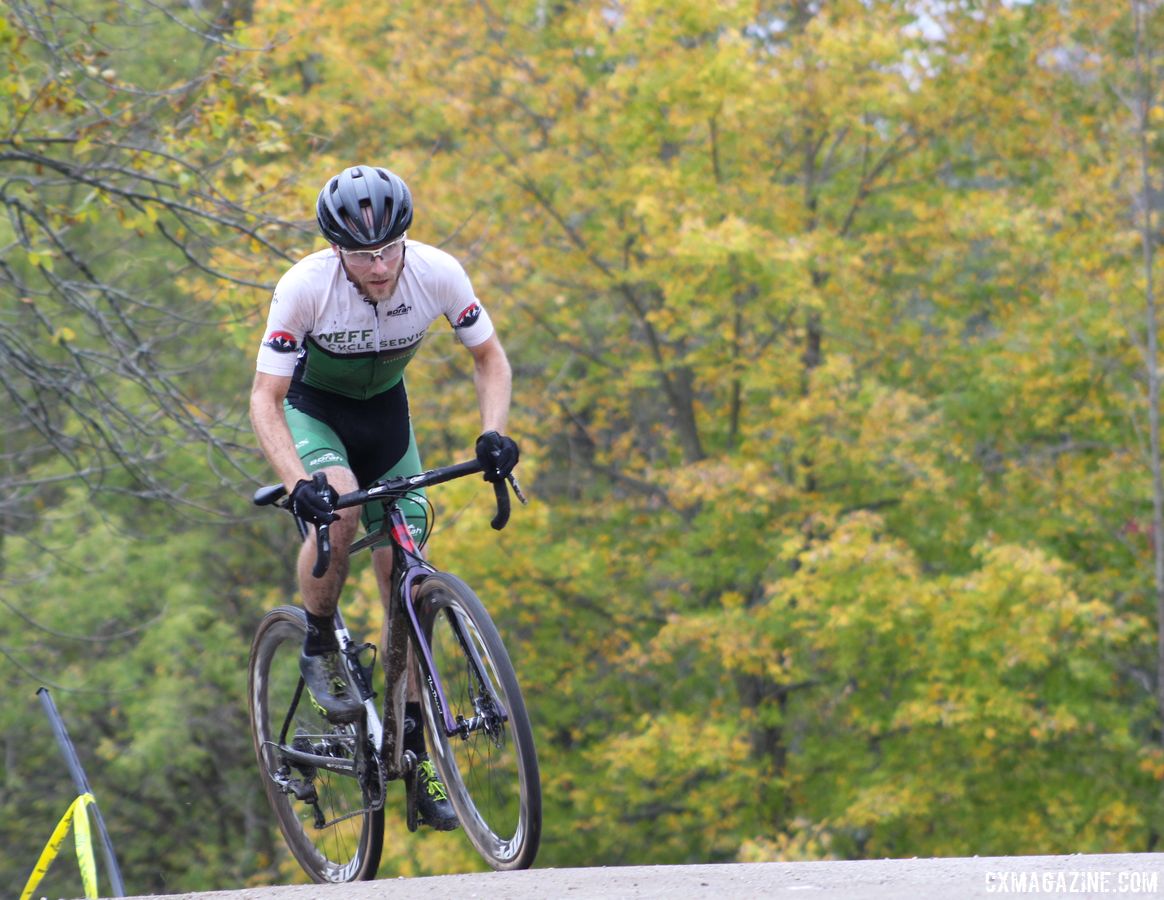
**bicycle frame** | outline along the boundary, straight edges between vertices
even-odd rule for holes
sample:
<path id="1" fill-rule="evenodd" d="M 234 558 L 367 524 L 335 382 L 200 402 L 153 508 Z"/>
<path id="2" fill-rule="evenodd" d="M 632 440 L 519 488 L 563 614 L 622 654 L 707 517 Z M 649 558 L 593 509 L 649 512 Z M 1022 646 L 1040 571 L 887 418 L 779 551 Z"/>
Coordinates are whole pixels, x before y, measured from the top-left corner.
<path id="1" fill-rule="evenodd" d="M 397 478 L 340 496 L 334 505 L 335 510 L 360 506 L 379 500 L 386 505 L 386 514 L 379 530 L 354 542 L 349 548 L 349 555 L 389 538 L 394 556 L 394 581 L 385 613 L 388 635 L 383 664 L 387 688 L 382 717 L 376 708 L 373 691 L 358 659 L 359 650 L 346 626 L 338 607 L 332 621 L 349 673 L 365 704 L 367 732 L 390 781 L 408 773 L 412 764 L 403 757 L 403 712 L 409 684 L 409 635 L 419 651 L 415 664 L 442 717 L 447 736 L 465 735 L 476 726 L 474 721 L 458 722 L 453 721 L 428 640 L 420 624 L 412 598 L 419 582 L 437 570 L 423 559 L 397 501 L 404 493 L 484 471 L 476 460 L 431 470 L 407 478 Z M 493 482 L 498 510 L 490 525 L 497 530 L 503 529 L 510 515 L 509 493 L 505 481 Z M 329 526 L 317 526 L 317 558 L 314 575 L 319 578 L 328 566 L 331 552 Z M 261 506 L 286 501 L 286 489 L 280 484 L 256 490 L 254 503 Z M 333 761 L 284 747 L 287 758 L 343 772 Z M 453 623 L 458 640 L 479 666 L 483 664 L 457 622 Z M 527 502 L 512 474 L 508 480 L 520 502 Z M 305 539 L 309 528 L 301 519 L 295 521 Z M 509 716 L 498 700 L 499 712 L 505 719 Z M 400 627 L 402 612 L 408 627 Z"/>
<path id="2" fill-rule="evenodd" d="M 394 557 L 394 575 L 391 596 L 385 610 L 388 639 L 383 662 L 386 684 L 382 719 L 376 710 L 370 686 L 363 683 L 363 673 L 351 648 L 355 646 L 337 608 L 335 618 L 336 634 L 354 682 L 360 686 L 365 706 L 368 731 L 390 781 L 409 772 L 412 764 L 403 757 L 403 713 L 410 679 L 414 673 L 409 671 L 409 635 L 418 653 L 414 663 L 441 716 L 447 736 L 463 735 L 475 726 L 475 722 L 457 722 L 453 720 L 427 636 L 420 624 L 413 599 L 414 590 L 425 577 L 437 571 L 422 558 L 397 499 L 401 490 L 389 483 L 341 496 L 335 505 L 336 509 L 366 504 L 383 495 L 388 495 L 386 514 L 379 530 L 351 544 L 349 555 L 389 537 Z M 473 464 L 463 464 L 415 476 L 407 481 L 414 486 L 436 484 L 471 472 Z M 483 664 L 461 630 L 460 623 L 453 621 L 456 636 L 479 668 Z M 494 523 L 495 529 L 509 516 L 507 502 Z M 509 713 L 495 697 L 500 715 L 506 720 Z M 400 628 L 402 611 L 408 628 Z"/>
<path id="3" fill-rule="evenodd" d="M 408 830 L 427 823 L 443 831 L 460 824 L 486 862 L 497 870 L 528 868 L 536 854 L 541 828 L 541 796 L 533 737 L 514 668 L 496 627 L 477 595 L 460 579 L 426 562 L 400 505 L 410 492 L 487 470 L 474 460 L 408 477 L 395 477 L 332 499 L 336 511 L 381 502 L 385 512 L 378 529 L 346 546 L 347 555 L 374 546 L 391 553 L 391 579 L 385 589 L 383 637 L 375 643 L 354 642 L 338 606 L 331 621 L 351 688 L 363 709 L 350 723 L 330 722 L 290 663 L 305 624 L 303 609 L 285 605 L 264 615 L 253 642 L 248 682 L 255 747 L 269 799 L 292 854 L 315 881 L 352 881 L 373 878 L 380 859 L 388 783 L 404 780 Z M 415 724 L 427 732 L 434 751 L 405 749 L 405 710 L 418 699 L 424 716 Z M 435 768 L 457 818 L 443 812 L 433 819 L 420 791 Z M 509 486 L 522 503 L 527 502 L 511 473 L 493 483 L 498 504 L 492 527 L 503 529 L 510 512 Z M 315 578 L 327 571 L 331 552 L 329 524 L 315 525 Z M 291 508 L 285 487 L 272 484 L 255 492 L 255 504 Z M 355 816 L 362 817 L 349 836 L 338 840 L 320 832 Z M 373 690 L 377 661 L 385 674 L 385 695 L 381 704 Z M 309 524 L 296 518 L 305 541 L 312 535 Z M 389 568 L 381 554 L 377 566 L 381 575 Z M 327 485 L 318 472 L 313 477 L 321 490 Z"/>

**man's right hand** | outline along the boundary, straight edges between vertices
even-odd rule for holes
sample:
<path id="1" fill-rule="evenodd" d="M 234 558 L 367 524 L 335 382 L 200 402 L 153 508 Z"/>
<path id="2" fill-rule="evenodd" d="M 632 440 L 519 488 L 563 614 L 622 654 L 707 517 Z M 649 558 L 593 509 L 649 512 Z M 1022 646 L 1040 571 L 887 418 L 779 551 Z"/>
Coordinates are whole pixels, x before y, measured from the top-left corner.
<path id="1" fill-rule="evenodd" d="M 313 480 L 299 480 L 290 495 L 291 511 L 300 518 L 315 525 L 329 524 L 339 519 L 339 515 L 334 510 L 334 504 L 338 498 L 336 492 L 327 482 L 326 477 L 321 473 L 316 473 Z"/>

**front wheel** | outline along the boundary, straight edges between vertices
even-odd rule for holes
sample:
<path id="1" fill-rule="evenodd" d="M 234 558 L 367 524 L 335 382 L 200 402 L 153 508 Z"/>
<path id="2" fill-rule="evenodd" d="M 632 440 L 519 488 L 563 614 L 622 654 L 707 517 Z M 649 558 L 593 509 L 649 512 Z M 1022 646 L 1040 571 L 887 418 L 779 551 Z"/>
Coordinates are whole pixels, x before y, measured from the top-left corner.
<path id="1" fill-rule="evenodd" d="M 307 623 L 302 609 L 281 606 L 268 613 L 261 622 L 252 643 L 249 668 L 249 705 L 254 746 L 265 790 L 289 849 L 306 873 L 318 883 L 338 883 L 374 879 L 382 852 L 384 819 L 382 803 L 376 804 L 355 773 L 367 768 L 371 756 L 366 747 L 366 729 L 361 725 L 337 725 L 329 723 L 312 701 L 299 674 L 299 659 Z"/>
<path id="2" fill-rule="evenodd" d="M 541 826 L 541 787 L 531 727 L 513 668 L 497 630 L 481 602 L 463 581 L 444 572 L 428 576 L 421 584 L 416 599 L 419 624 L 431 641 L 432 659 L 454 727 L 451 735 L 439 702 L 430 689 L 424 692 L 426 722 L 433 745 L 433 760 L 466 835 L 485 861 L 496 870 L 524 869 L 532 865 L 539 846 Z"/>

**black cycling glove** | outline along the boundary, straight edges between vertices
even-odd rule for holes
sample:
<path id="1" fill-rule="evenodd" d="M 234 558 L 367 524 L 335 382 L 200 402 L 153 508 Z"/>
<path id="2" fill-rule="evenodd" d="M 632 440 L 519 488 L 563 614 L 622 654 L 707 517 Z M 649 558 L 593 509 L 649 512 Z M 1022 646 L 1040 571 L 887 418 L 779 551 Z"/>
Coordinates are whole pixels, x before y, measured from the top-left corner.
<path id="1" fill-rule="evenodd" d="M 299 518 L 316 525 L 328 524 L 339 519 L 333 508 L 337 497 L 335 490 L 328 484 L 325 476 L 317 472 L 315 477 L 312 481 L 304 480 L 298 481 L 290 496 L 291 510 Z"/>
<path id="2" fill-rule="evenodd" d="M 519 458 L 520 453 L 517 443 L 512 439 L 493 430 L 480 435 L 476 443 L 476 458 L 483 468 L 485 481 L 499 482 L 511 473 Z"/>

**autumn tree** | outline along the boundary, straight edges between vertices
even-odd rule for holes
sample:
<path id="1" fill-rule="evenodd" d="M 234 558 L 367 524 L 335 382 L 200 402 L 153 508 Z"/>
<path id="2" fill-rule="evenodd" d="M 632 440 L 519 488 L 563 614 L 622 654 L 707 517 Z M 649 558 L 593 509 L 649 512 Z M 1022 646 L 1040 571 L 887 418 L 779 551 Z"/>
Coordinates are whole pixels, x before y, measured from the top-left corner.
<path id="1" fill-rule="evenodd" d="M 434 559 L 472 582 L 501 623 L 532 706 L 549 803 L 542 865 L 1145 849 L 1157 841 L 1161 779 L 1154 579 L 1152 282 L 1155 74 L 1149 51 L 1159 15 L 1154 5 L 911 2 L 627 3 L 257 4 L 240 27 L 208 29 L 217 42 L 191 87 L 141 103 L 166 112 L 148 144 L 181 162 L 129 192 L 125 148 L 55 143 L 134 198 L 114 233 L 151 248 L 138 270 L 120 253 L 100 260 L 142 290 L 174 286 L 201 318 L 218 319 L 216 374 L 203 367 L 177 385 L 224 430 L 210 431 L 225 452 L 239 419 L 269 283 L 289 258 L 323 244 L 308 226 L 315 190 L 335 170 L 358 161 L 388 165 L 409 180 L 418 206 L 411 236 L 455 251 L 497 324 L 517 373 L 512 429 L 524 445 L 520 473 L 535 501 L 500 535 L 485 530 L 490 494 L 467 482 L 439 493 Z M 181 609 L 134 646 L 132 664 L 69 655 L 65 672 L 125 688 L 159 664 L 176 692 L 195 693 L 186 723 L 156 715 L 174 697 L 158 691 L 125 703 L 102 745 L 109 771 L 149 781 L 153 822 L 168 815 L 167 787 L 195 788 L 200 734 L 216 749 L 238 744 L 227 716 L 248 616 L 291 591 L 271 533 L 245 528 L 229 548 L 200 534 L 168 552 L 126 547 L 127 595 L 110 574 L 103 583 L 124 610 Z M 434 329 L 407 377 L 424 460 L 435 465 L 470 453 L 477 423 L 466 359 L 449 333 Z M 216 842 L 215 886 L 295 877 L 238 759 L 217 795 L 245 851 Z M 456 836 L 407 836 L 395 820 L 383 873 L 412 875 L 481 865 Z M 45 265 L 76 270 L 42 228 L 40 244 L 19 245 L 24 317 L 46 309 Z M 63 359 L 94 341 L 73 311 L 35 321 L 46 347 Z M 162 413 L 158 451 L 186 472 L 208 439 Z M 74 582 L 61 567 L 35 580 L 35 548 L 18 554 L 37 618 Z M 357 570 L 344 604 L 370 628 L 377 608 L 371 575 Z M 181 572 L 223 571 L 221 593 L 200 599 L 196 577 L 158 587 L 167 559 Z M 121 98 L 125 67 L 99 58 L 84 85 Z M 195 883 L 176 846 L 133 842 L 141 866 L 158 845 L 167 870 Z M 67 559 L 79 571 L 98 558 L 107 533 L 90 527 Z M 87 632 L 117 633 L 102 610 L 68 608 Z M 52 231 L 99 245 L 109 235 L 85 220 Z M 112 525 L 160 531 L 139 504 Z M 149 407 L 132 377 L 114 395 L 128 409 Z M 235 212 L 258 209 L 294 225 L 278 232 Z M 70 484 L 56 536 L 88 492 Z M 220 646 L 208 671 L 178 648 Z M 190 241 L 174 260 L 180 220 Z"/>
<path id="2" fill-rule="evenodd" d="M 159 497 L 178 497 L 193 480 L 169 466 L 169 440 L 176 438 L 204 448 L 218 468 L 218 485 L 237 479 L 236 434 L 212 427 L 219 413 L 205 404 L 204 393 L 216 371 L 214 326 L 227 324 L 218 310 L 189 303 L 189 281 L 205 276 L 222 285 L 258 287 L 232 272 L 230 259 L 258 251 L 278 258 L 280 251 L 269 238 L 279 225 L 254 202 L 261 189 L 235 177 L 243 170 L 240 148 L 267 153 L 281 150 L 279 124 L 269 116 L 273 102 L 242 76 L 252 56 L 228 53 L 202 20 L 182 21 L 158 12 L 143 21 L 143 9 L 131 4 L 80 4 L 65 13 L 49 3 L 9 3 L 0 34 L 5 51 L 4 102 L 0 110 L 0 161 L 6 178 L 0 200 L 6 212 L 0 274 L 4 282 L 3 386 L 16 416 L 5 433 L 4 518 L 10 530 L 27 524 L 28 505 L 39 489 L 67 476 Z M 130 39 L 136 28 L 147 29 L 160 44 L 177 39 L 181 54 L 167 59 L 140 54 Z M 60 464 L 32 472 L 48 457 Z"/>
<path id="3" fill-rule="evenodd" d="M 1119 383 L 1062 342 L 1065 326 L 1107 336 L 1104 353 L 1125 363 L 1131 345 L 1073 288 L 1089 279 L 1081 201 L 1098 183 L 1064 135 L 1080 117 L 1102 131 L 1120 116 L 1091 91 L 1076 62 L 1078 24 L 1093 20 L 1091 52 L 1118 65 L 1126 11 L 995 2 L 920 12 L 910 3 L 663 4 L 649 3 L 394 6 L 385 34 L 301 31 L 286 13 L 259 20 L 286 35 L 272 66 L 311 136 L 344 133 L 343 143 L 315 145 L 331 166 L 360 156 L 390 164 L 418 187 L 420 238 L 444 242 L 471 258 L 476 285 L 516 344 L 521 422 L 541 452 L 532 459 L 543 506 L 505 544 L 549 536 L 518 581 L 479 556 L 468 562 L 479 579 L 511 594 L 509 611 L 530 637 L 527 669 L 544 676 L 553 786 L 576 800 L 566 853 L 592 853 L 617 861 L 838 853 L 978 852 L 1020 840 L 1000 825 L 1016 789 L 1034 809 L 1048 809 L 1103 722 L 1113 736 L 1088 778 L 1114 798 L 1099 805 L 1081 796 L 1064 819 L 1026 823 L 1028 847 L 1060 848 L 1144 845 L 1152 819 L 1132 799 L 1150 770 L 1137 768 L 1143 695 L 1121 661 L 1142 642 L 1149 617 L 1104 579 L 1127 549 L 1100 521 L 1128 506 L 1128 494 L 1101 499 L 1126 450 Z M 964 628 L 996 635 L 977 649 L 986 661 L 1008 657 L 1008 635 L 991 624 L 1002 615 L 1016 627 L 1054 597 L 1059 614 L 1030 634 L 1084 665 L 1061 672 L 1040 657 L 1011 669 L 965 667 Z M 923 826 L 953 801 L 965 805 L 965 829 L 940 836 Z M 990 783 L 989 758 L 1028 758 L 1011 784 Z M 861 548 L 869 574 L 814 565 L 847 550 Z M 452 423 L 472 424 L 446 402 L 418 413 Z M 627 836 L 643 821 L 664 822 L 646 845 Z M 1063 749 L 1063 782 L 1040 775 Z M 938 748 L 934 767 L 913 765 L 928 746 Z M 895 800 L 869 786 L 901 780 Z M 979 773 L 960 762 L 989 748 Z M 551 635 L 586 636 L 564 652 Z M 1116 208 L 1093 222 L 1110 232 Z M 1008 709 L 1001 729 L 989 697 Z M 1109 278 L 1125 270 L 1099 259 Z"/>

